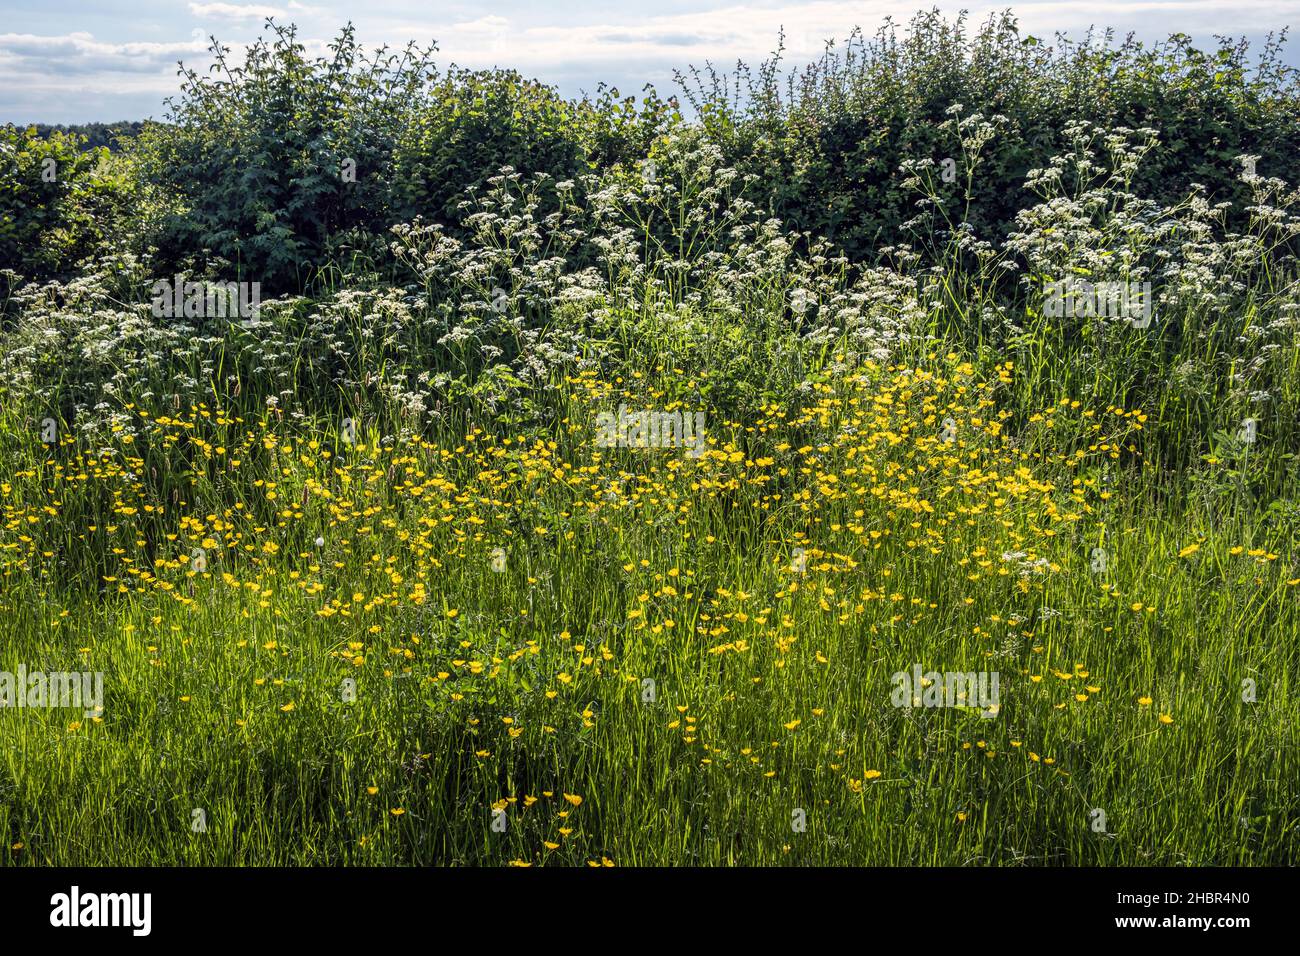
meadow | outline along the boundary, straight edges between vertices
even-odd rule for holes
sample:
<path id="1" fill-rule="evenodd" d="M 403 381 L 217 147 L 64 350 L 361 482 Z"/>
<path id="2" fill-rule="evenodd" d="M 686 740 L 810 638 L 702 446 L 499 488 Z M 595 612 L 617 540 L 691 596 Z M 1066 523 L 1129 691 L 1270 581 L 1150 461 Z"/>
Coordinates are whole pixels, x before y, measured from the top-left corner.
<path id="1" fill-rule="evenodd" d="M 47 153 L 78 172 L 6 250 L 0 396 L 0 672 L 102 673 L 103 700 L 76 707 L 0 706 L 0 833 L 9 865 L 939 866 L 1294 865 L 1300 855 L 1300 483 L 1300 197 L 1280 156 L 1300 142 L 1295 73 L 1234 71 L 1175 46 L 1176 71 L 1070 51 L 1075 71 L 1049 69 L 1005 20 L 974 34 L 923 16 L 907 35 L 915 64 L 849 45 L 764 109 L 776 83 L 762 70 L 748 110 L 683 78 L 693 114 L 657 96 L 567 104 L 511 77 L 423 76 L 419 57 L 369 68 L 345 51 L 313 66 L 281 32 L 228 81 L 194 77 L 173 123 L 144 128 L 122 152 L 86 151 L 64 135 L 6 130 L 10 178 L 34 173 Z M 837 139 L 886 85 L 908 101 L 930 143 L 868 181 L 841 171 Z M 1210 157 L 1159 123 L 1159 107 L 1210 71 L 1230 93 L 1241 140 Z M 256 314 L 153 309 L 151 285 L 180 271 L 200 284 L 260 282 Z M 1066 111 L 1101 82 L 1145 91 L 1130 116 L 1064 119 L 1046 142 L 1020 124 L 1040 97 Z M 1147 317 L 1079 306 L 1103 281 L 1150 291 Z M 930 674 L 997 674 L 996 700 L 938 699 Z M 257 153 L 357 134 L 365 142 L 323 145 L 310 181 Z M 451 191 L 438 122 L 470 138 L 465 188 Z M 819 221 L 839 190 L 890 196 L 832 226 Z M 951 71 L 941 94 L 898 81 L 941 62 Z M 556 131 L 572 125 L 586 153 L 557 160 Z M 1184 188 L 1166 165 L 1199 154 L 1198 184 Z M 617 428 L 645 411 L 685 428 Z M 990 48 L 1019 80 L 987 79 Z M 1144 87 L 1122 65 L 1148 66 Z"/>

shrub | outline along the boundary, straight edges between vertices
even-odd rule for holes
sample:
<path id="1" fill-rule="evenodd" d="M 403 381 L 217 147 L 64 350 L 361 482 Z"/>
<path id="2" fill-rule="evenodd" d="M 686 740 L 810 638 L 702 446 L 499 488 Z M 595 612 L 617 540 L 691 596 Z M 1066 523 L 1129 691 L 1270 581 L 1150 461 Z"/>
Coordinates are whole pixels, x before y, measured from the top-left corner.
<path id="1" fill-rule="evenodd" d="M 81 150 L 79 137 L 57 133 L 42 139 L 34 127 L 18 128 L 10 124 L 0 129 L 0 269 L 12 270 L 30 279 L 42 279 L 69 274 L 77 262 L 94 252 L 105 235 L 125 187 L 120 169 L 109 160 L 106 149 Z"/>
<path id="2" fill-rule="evenodd" d="M 432 77 L 431 50 L 410 45 L 400 56 L 381 49 L 365 60 L 349 26 L 331 46 L 331 56 L 308 60 L 293 28 L 268 24 L 272 35 L 250 46 L 242 68 L 228 61 L 228 49 L 214 42 L 215 66 L 211 77 L 186 69 L 180 98 L 171 102 L 171 122 L 147 127 L 133 150 L 142 180 L 158 195 L 160 204 L 149 222 L 163 271 L 223 259 L 234 264 L 240 276 L 263 283 L 270 292 L 300 288 L 343 234 L 382 232 L 388 217 L 393 151 L 407 120 L 409 107 Z"/>
<path id="3" fill-rule="evenodd" d="M 1270 38 L 1252 69 L 1246 44 L 1223 43 L 1213 54 L 1199 51 L 1181 34 L 1150 48 L 1131 38 L 1116 46 L 1110 34 L 1051 46 L 1021 32 L 1011 14 L 996 15 L 971 35 L 962 16 L 948 22 L 936 11 L 918 15 L 902 37 L 891 22 L 870 39 L 857 32 L 803 69 L 782 77 L 780 53 L 754 70 L 742 65 L 733 78 L 696 70 L 679 76 L 683 91 L 731 166 L 756 176 L 750 197 L 795 227 L 832 240 L 854 260 L 876 258 L 881 248 L 905 240 L 911 202 L 897 174 L 902 163 L 923 158 L 961 162 L 960 143 L 941 126 L 954 103 L 1001 122 L 1004 133 L 983 160 L 980 175 L 969 182 L 962 167 L 947 185 L 950 194 L 969 193 L 967 222 L 990 240 L 1007 235 L 1024 198 L 1023 177 L 1068 146 L 1066 126 L 1080 119 L 1101 127 L 1154 127 L 1167 147 L 1143 168 L 1136 187 L 1156 201 L 1172 205 L 1199 183 L 1213 201 L 1246 201 L 1250 193 L 1239 180 L 1239 154 L 1254 155 L 1260 175 L 1286 175 L 1300 149 L 1300 74 L 1280 61 L 1281 41 Z"/>
<path id="4" fill-rule="evenodd" d="M 422 216 L 464 236 L 460 207 L 469 191 L 482 190 L 499 168 L 508 166 L 524 174 L 543 173 L 552 181 L 572 180 L 601 163 L 624 162 L 669 123 L 674 107 L 650 94 L 643 110 L 603 88 L 596 100 L 566 101 L 549 87 L 508 70 L 438 72 L 432 62 L 433 46 L 364 55 L 348 26 L 331 46 L 331 56 L 310 60 L 292 28 L 268 23 L 269 35 L 249 48 L 242 67 L 229 62 L 227 48 L 213 44 L 216 63 L 210 77 L 186 69 L 180 97 L 172 102 L 169 123 L 147 125 L 130 150 L 145 194 L 137 221 L 147 247 L 158 250 L 157 266 L 165 273 L 182 268 L 208 269 L 230 263 L 242 277 L 262 282 L 268 292 L 302 291 L 335 266 L 372 268 L 387 265 L 386 232 L 394 224 Z"/>

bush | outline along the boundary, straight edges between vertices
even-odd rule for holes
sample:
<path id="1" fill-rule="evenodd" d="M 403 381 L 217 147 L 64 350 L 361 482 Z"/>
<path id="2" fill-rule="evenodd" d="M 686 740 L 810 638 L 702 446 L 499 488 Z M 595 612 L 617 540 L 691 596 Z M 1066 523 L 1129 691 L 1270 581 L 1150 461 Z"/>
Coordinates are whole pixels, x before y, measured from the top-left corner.
<path id="1" fill-rule="evenodd" d="M 300 287 L 342 233 L 383 231 L 392 175 L 391 157 L 412 101 L 430 79 L 429 51 L 410 46 L 399 56 L 381 50 L 365 61 L 349 26 L 331 46 L 332 56 L 308 61 L 292 27 L 269 25 L 272 37 L 250 46 L 242 68 L 228 62 L 226 48 L 214 43 L 216 63 L 211 77 L 187 71 L 180 99 L 171 103 L 171 122 L 146 128 L 133 150 L 143 182 L 158 196 L 159 204 L 147 221 L 163 272 L 193 264 L 201 267 L 218 258 L 234 264 L 239 275 L 275 291 Z"/>
<path id="2" fill-rule="evenodd" d="M 109 159 L 106 149 L 81 150 L 79 137 L 56 132 L 42 139 L 34 127 L 18 128 L 10 124 L 0 129 L 0 267 L 34 280 L 67 275 L 78 262 L 95 251 L 104 237 L 118 205 L 124 184 L 120 170 Z"/>
<path id="3" fill-rule="evenodd" d="M 1296 71 L 1280 62 L 1280 42 L 1270 39 L 1252 70 L 1244 43 L 1222 46 L 1212 54 L 1194 49 L 1185 35 L 1149 48 L 1132 39 L 1113 47 L 1110 34 L 1051 46 L 1021 33 L 1012 15 L 999 14 L 970 36 L 963 17 L 947 22 L 936 11 L 917 15 L 904 37 L 889 23 L 871 40 L 855 32 L 841 48 L 830 47 L 816 62 L 782 80 L 780 54 L 753 71 L 743 66 L 733 78 L 694 71 L 678 78 L 704 126 L 736 169 L 756 176 L 750 197 L 796 228 L 833 240 L 853 260 L 876 258 L 881 248 L 907 240 L 911 201 L 897 174 L 903 162 L 922 158 L 955 160 L 947 192 L 966 207 L 966 220 L 984 238 L 1006 237 L 1023 202 L 1024 176 L 1067 147 L 1066 126 L 1080 119 L 1101 127 L 1155 127 L 1166 147 L 1143 169 L 1136 187 L 1157 202 L 1175 204 L 1199 183 L 1213 201 L 1247 201 L 1251 194 L 1239 179 L 1241 154 L 1255 155 L 1260 175 L 1285 175 L 1300 150 L 1300 100 Z M 953 104 L 998 120 L 1004 130 L 975 178 L 968 180 L 958 140 L 940 127 Z"/>
<path id="4" fill-rule="evenodd" d="M 410 117 L 398 146 L 394 166 L 400 219 L 421 216 L 445 223 L 458 222 L 466 191 L 483 189 L 499 168 L 507 166 L 526 176 L 542 172 L 560 181 L 576 178 L 590 169 L 581 135 L 579 111 L 551 88 L 507 70 L 477 71 L 456 69 L 441 78 L 429 91 L 429 96 Z"/>
<path id="5" fill-rule="evenodd" d="M 251 47 L 241 68 L 227 61 L 227 49 L 214 43 L 216 66 L 211 77 L 188 71 L 168 123 L 147 125 L 130 151 L 151 200 L 142 205 L 139 224 L 163 274 L 180 268 L 211 269 L 233 264 L 239 275 L 273 293 L 306 290 L 325 267 L 344 263 L 372 268 L 388 262 L 385 233 L 394 224 L 419 217 L 441 223 L 462 235 L 460 204 L 503 166 L 564 182 L 590 171 L 596 162 L 622 162 L 666 125 L 673 107 L 651 95 L 643 112 L 603 91 L 596 101 L 567 102 L 549 87 L 506 70 L 438 72 L 431 61 L 434 47 L 409 46 L 399 55 L 380 50 L 366 58 L 348 26 L 331 46 L 332 56 L 308 61 L 293 29 L 268 23 L 270 34 Z"/>

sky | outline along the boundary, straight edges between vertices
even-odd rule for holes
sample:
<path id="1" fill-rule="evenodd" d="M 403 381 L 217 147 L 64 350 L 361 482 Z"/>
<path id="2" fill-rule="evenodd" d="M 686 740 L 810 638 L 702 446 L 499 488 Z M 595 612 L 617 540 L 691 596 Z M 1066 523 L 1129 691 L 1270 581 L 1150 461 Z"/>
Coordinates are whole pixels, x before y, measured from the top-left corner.
<path id="1" fill-rule="evenodd" d="M 739 59 L 755 64 L 771 53 L 784 26 L 788 63 L 810 60 L 828 38 L 843 38 L 855 25 L 872 34 L 887 16 L 904 25 L 919 8 L 935 6 L 950 16 L 965 8 L 974 24 L 1008 7 L 1017 16 L 1022 31 L 1048 40 L 1059 31 L 1078 40 L 1092 25 L 1152 41 L 1178 31 L 1211 48 L 1216 35 L 1244 36 L 1256 45 L 1270 32 L 1300 24 L 1300 0 L 1028 0 L 1021 2 L 946 4 L 911 0 L 658 0 L 652 5 L 621 0 L 494 0 L 478 3 L 437 0 L 344 2 L 284 0 L 205 2 L 177 0 L 0 1 L 0 123 L 76 123 L 165 117 L 164 99 L 178 91 L 177 61 L 202 70 L 209 62 L 209 38 L 215 36 L 236 53 L 260 34 L 265 16 L 296 24 L 309 52 L 318 54 L 349 20 L 366 46 L 438 42 L 437 62 L 476 68 L 509 67 L 557 87 L 565 96 L 594 91 L 602 79 L 627 95 L 653 82 L 664 95 L 673 90 L 673 69 L 712 62 L 725 70 Z M 1285 61 L 1300 67 L 1299 36 L 1285 48 Z"/>

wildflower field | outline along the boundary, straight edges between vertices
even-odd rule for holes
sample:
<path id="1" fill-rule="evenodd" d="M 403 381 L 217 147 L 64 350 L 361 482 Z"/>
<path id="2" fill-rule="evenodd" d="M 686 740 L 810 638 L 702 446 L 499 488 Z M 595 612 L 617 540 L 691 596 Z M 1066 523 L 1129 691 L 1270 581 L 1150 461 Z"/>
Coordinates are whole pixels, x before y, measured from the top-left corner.
<path id="1" fill-rule="evenodd" d="M 907 28 L 905 62 L 858 36 L 782 87 L 766 67 L 750 78 L 750 107 L 727 99 L 725 82 L 686 74 L 679 97 L 564 101 L 513 74 L 436 73 L 416 54 L 367 66 L 345 33 L 333 61 L 311 61 L 281 27 L 228 79 L 192 76 L 169 124 L 151 124 L 113 153 L 11 127 L 1 130 L 8 220 L 0 285 L 0 850 L 7 865 L 1285 865 L 1300 859 L 1300 277 L 1299 86 L 1287 68 L 1240 69 L 1233 47 L 1203 56 L 1174 44 L 1157 70 L 1141 51 L 1031 49 L 1006 19 L 975 31 L 928 16 Z M 831 149 L 835 130 L 920 130 L 876 145 L 903 154 L 868 174 Z M 59 707 L 54 683 L 20 675 L 99 674 L 102 695 Z M 259 282 L 255 311 L 234 313 L 212 288 Z M 879 197 L 832 226 L 837 189 Z M 38 171 L 47 155 L 74 172 L 46 196 Z M 1048 103 L 1063 114 L 1045 139 L 1027 128 Z M 1181 95 L 1183 126 L 1172 136 L 1157 106 Z M 1124 312 L 1092 299 L 1103 281 L 1123 287 Z M 1198 146 L 1214 106 L 1220 151 Z M 988 679 L 952 693 L 951 673 Z"/>

